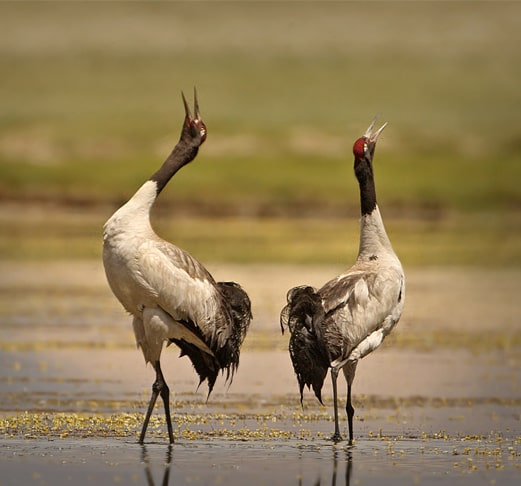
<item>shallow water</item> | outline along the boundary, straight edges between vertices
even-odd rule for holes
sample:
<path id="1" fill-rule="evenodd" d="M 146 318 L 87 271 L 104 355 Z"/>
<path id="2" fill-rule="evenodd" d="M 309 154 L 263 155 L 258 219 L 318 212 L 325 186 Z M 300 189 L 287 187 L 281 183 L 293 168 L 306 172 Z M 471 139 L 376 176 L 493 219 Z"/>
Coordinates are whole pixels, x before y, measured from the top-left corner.
<path id="1" fill-rule="evenodd" d="M 243 485 L 248 483 L 278 485 L 401 484 L 459 484 L 463 485 L 518 484 L 520 475 L 519 444 L 515 447 L 508 442 L 473 440 L 469 441 L 405 439 L 381 440 L 361 440 L 351 449 L 325 441 L 253 441 L 243 442 L 222 440 L 189 442 L 181 441 L 172 447 L 163 444 L 151 443 L 141 447 L 132 441 L 105 439 L 23 441 L 19 439 L 1 442 L 3 484 L 188 484 L 214 484 Z"/>
<path id="2" fill-rule="evenodd" d="M 162 364 L 171 392 L 175 445 L 168 447 L 162 409 L 158 405 L 152 419 L 144 448 L 136 443 L 154 375 L 134 345 L 130 322 L 108 290 L 99 263 L 82 263 L 14 264 L 2 265 L 0 308 L 0 485 L 21 484 L 247 484 L 392 484 L 518 484 L 521 473 L 521 351 L 513 338 L 521 327 L 518 299 L 519 273 L 506 271 L 470 272 L 455 270 L 449 275 L 450 291 L 440 284 L 440 270 L 409 272 L 408 306 L 396 333 L 420 336 L 434 326 L 444 338 L 433 342 L 425 349 L 401 341 L 389 342 L 359 364 L 354 389 L 356 444 L 351 448 L 327 440 L 333 430 L 330 380 L 324 386 L 325 406 L 321 406 L 309 391 L 300 407 L 298 389 L 286 349 L 287 336 L 280 336 L 277 312 L 283 304 L 284 289 L 309 277 L 312 283 L 323 281 L 335 271 L 330 268 L 267 268 L 217 267 L 217 272 L 236 275 L 253 296 L 255 319 L 241 355 L 241 366 L 230 388 L 220 378 L 208 402 L 204 384 L 200 389 L 188 359 L 178 359 L 174 346 L 164 351 Z M 483 290 L 483 281 L 495 289 L 493 309 L 487 299 L 475 299 Z M 347 433 L 341 398 L 342 433 Z M 450 307 L 441 305 L 450 296 Z"/>

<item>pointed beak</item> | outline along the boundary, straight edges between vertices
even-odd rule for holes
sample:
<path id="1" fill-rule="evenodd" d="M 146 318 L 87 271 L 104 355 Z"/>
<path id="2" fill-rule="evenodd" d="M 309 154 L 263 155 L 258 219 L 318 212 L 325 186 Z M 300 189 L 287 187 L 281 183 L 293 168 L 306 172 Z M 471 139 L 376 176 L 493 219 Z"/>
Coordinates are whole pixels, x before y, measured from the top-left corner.
<path id="1" fill-rule="evenodd" d="M 387 125 L 387 122 L 386 122 L 370 137 L 370 142 L 375 143 L 376 143 L 377 140 L 379 136 L 384 129 Z"/>
<path id="2" fill-rule="evenodd" d="M 384 129 L 387 125 L 387 122 L 379 128 L 376 132 L 372 133 L 373 130 L 377 120 L 377 116 L 375 116 L 375 117 L 370 125 L 366 131 L 364 135 L 369 141 L 370 143 L 375 144 L 379 136 Z"/>
<path id="3" fill-rule="evenodd" d="M 191 112 L 184 94 L 185 93 L 181 92 L 185 110 L 186 119 L 191 120 L 192 120 Z"/>
<path id="4" fill-rule="evenodd" d="M 363 136 L 366 138 L 370 139 L 372 131 L 375 125 L 377 120 L 377 116 L 375 116 L 375 117 L 370 125 L 366 131 Z"/>
<path id="5" fill-rule="evenodd" d="M 186 119 L 190 121 L 191 122 L 195 121 L 199 121 L 201 120 L 198 102 L 196 89 L 194 86 L 194 115 L 192 118 L 192 114 L 189 106 L 185 96 L 183 92 L 181 92 L 185 110 Z"/>
<path id="6" fill-rule="evenodd" d="M 370 125 L 366 131 L 364 135 L 371 143 L 376 143 L 377 140 L 379 136 L 384 129 L 387 125 L 387 122 L 379 128 L 376 132 L 372 133 L 373 130 L 377 120 L 377 116 L 375 116 L 375 117 Z"/>

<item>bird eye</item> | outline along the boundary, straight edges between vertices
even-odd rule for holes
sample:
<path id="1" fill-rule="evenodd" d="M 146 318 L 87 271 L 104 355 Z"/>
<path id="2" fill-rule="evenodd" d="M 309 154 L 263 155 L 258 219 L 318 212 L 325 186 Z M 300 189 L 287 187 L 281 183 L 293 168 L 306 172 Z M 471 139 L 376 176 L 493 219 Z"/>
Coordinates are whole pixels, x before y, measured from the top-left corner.
<path id="1" fill-rule="evenodd" d="M 368 148 L 368 144 L 366 143 L 364 143 L 363 149 L 364 147 L 364 152 L 367 152 Z"/>

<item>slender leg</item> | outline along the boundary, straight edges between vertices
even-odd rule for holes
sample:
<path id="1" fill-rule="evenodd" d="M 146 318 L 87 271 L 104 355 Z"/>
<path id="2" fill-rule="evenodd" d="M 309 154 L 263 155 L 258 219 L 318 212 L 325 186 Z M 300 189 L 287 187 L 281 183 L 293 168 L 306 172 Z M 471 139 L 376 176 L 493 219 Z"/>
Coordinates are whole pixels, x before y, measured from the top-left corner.
<path id="1" fill-rule="evenodd" d="M 169 440 L 170 444 L 174 443 L 172 423 L 170 412 L 169 401 L 169 389 L 165 382 L 158 363 L 158 368 L 164 385 L 161 390 L 160 394 L 162 398 L 164 405 L 165 414 L 165 418 L 167 425 Z"/>
<path id="2" fill-rule="evenodd" d="M 331 368 L 331 374 L 333 389 L 334 410 L 335 430 L 331 440 L 335 441 L 341 441 L 342 439 L 339 428 L 338 415 L 337 392 L 337 385 L 338 369 L 334 368 Z"/>
<path id="3" fill-rule="evenodd" d="M 165 381 L 161 370 L 159 361 L 153 364 L 156 371 L 156 379 L 152 386 L 152 393 L 151 397 L 145 418 L 139 440 L 139 444 L 143 444 L 148 424 L 156 402 L 158 395 L 161 395 L 164 404 L 165 416 L 167 424 L 170 444 L 174 442 L 169 405 L 169 389 Z"/>
<path id="4" fill-rule="evenodd" d="M 157 377 L 152 386 L 152 393 L 145 418 L 142 428 L 138 443 L 143 444 L 150 417 L 154 408 L 157 398 L 159 394 L 159 387 Z"/>
<path id="5" fill-rule="evenodd" d="M 353 425 L 354 409 L 352 405 L 351 392 L 352 386 L 354 379 L 357 365 L 357 361 L 349 361 L 343 368 L 344 375 L 346 379 L 347 385 L 347 392 L 346 411 L 348 420 L 349 438 L 349 445 L 352 446 L 353 444 Z"/>
<path id="6" fill-rule="evenodd" d="M 352 405 L 351 396 L 351 383 L 348 383 L 347 392 L 347 398 L 346 409 L 348 421 L 349 435 L 349 446 L 353 445 L 353 425 L 354 409 Z"/>

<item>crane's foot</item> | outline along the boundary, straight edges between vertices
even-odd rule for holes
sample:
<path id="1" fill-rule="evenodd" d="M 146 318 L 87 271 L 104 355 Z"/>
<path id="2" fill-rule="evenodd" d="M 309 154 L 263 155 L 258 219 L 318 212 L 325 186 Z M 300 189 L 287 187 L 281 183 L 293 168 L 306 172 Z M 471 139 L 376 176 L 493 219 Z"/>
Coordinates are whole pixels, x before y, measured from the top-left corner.
<path id="1" fill-rule="evenodd" d="M 331 436 L 331 440 L 334 442 L 341 442 L 343 439 L 340 433 L 336 432 Z"/>

